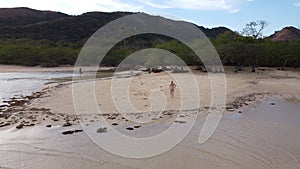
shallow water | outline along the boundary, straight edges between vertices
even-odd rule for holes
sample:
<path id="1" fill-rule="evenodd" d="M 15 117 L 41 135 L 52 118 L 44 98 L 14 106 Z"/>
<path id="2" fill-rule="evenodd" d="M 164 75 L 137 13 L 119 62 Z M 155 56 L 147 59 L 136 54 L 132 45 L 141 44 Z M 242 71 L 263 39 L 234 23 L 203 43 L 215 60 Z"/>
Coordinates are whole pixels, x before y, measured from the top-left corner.
<path id="1" fill-rule="evenodd" d="M 121 169 L 130 168 L 135 169 L 139 168 L 148 169 L 164 168 L 169 169 L 180 169 L 184 168 L 197 169 L 207 168 L 216 169 L 224 168 L 237 169 L 300 169 L 300 134 L 299 130 L 300 112 L 300 103 L 296 102 L 288 102 L 284 100 L 273 99 L 269 99 L 264 101 L 252 109 L 239 114 L 226 115 L 222 120 L 217 130 L 209 141 L 202 145 L 198 144 L 198 139 L 203 120 L 200 119 L 186 139 L 173 149 L 159 156 L 145 159 L 135 159 L 123 158 L 112 154 L 105 151 L 92 142 L 85 133 L 78 133 L 66 136 L 60 133 L 70 129 L 80 129 L 80 125 L 65 128 L 59 127 L 46 128 L 43 126 L 37 126 L 20 130 L 10 129 L 0 132 L 0 167 L 33 169 L 38 168 L 43 168 L 47 169 L 54 168 L 86 168 Z M 138 132 L 148 132 L 157 128 L 164 128 L 167 126 L 163 124 L 153 127 L 141 127 Z M 99 136 L 108 137 L 109 133 L 100 133 Z M 129 136 L 133 131 L 127 131 Z M 92 131 L 96 129 L 91 126 Z M 113 142 L 118 140 L 110 140 Z"/>
<path id="2" fill-rule="evenodd" d="M 6 101 L 13 97 L 18 98 L 22 96 L 26 96 L 30 95 L 35 91 L 43 87 L 44 84 L 51 81 L 51 79 L 55 78 L 59 78 L 68 77 L 73 75 L 73 72 L 19 72 L 17 73 L 0 73 L 0 105 L 3 104 L 3 101 Z"/>

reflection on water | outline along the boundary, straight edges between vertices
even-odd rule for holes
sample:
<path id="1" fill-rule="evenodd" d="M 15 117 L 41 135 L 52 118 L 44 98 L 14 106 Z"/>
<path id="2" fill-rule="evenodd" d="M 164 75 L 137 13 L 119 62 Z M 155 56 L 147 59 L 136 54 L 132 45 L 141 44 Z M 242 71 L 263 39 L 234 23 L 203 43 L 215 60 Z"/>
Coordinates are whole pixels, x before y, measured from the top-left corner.
<path id="1" fill-rule="evenodd" d="M 198 138 L 202 127 L 203 121 L 198 122 L 183 142 L 182 142 L 175 148 L 168 152 L 156 157 L 144 159 L 133 159 L 120 157 L 105 151 L 92 142 L 85 133 L 78 133 L 66 136 L 60 133 L 69 130 L 81 129 L 81 126 L 77 125 L 66 127 L 55 126 L 47 129 L 44 125 L 25 128 L 20 130 L 14 128 L 0 131 L 0 167 L 34 169 L 43 168 L 47 169 L 62 168 L 69 168 L 76 169 L 87 168 L 91 169 L 95 168 L 112 169 L 134 169 L 138 168 L 149 169 L 165 168 L 168 169 L 180 169 L 184 168 L 195 169 L 204 169 L 208 168 L 215 169 L 223 168 L 238 169 L 300 169 L 300 136 L 299 132 L 300 106 L 300 102 L 289 102 L 282 100 L 277 100 L 269 99 L 261 103 L 252 110 L 237 114 L 228 115 L 223 118 L 220 125 L 217 130 L 209 141 L 202 145 L 198 144 Z M 147 127 L 143 126 L 139 129 L 128 131 L 123 128 L 123 132 L 127 132 L 129 136 L 134 132 L 143 132 L 148 133 L 161 128 L 166 128 L 166 124 Z M 90 129 L 99 135 L 99 139 L 107 137 L 112 133 L 109 129 L 106 133 L 97 133 L 95 128 L 90 124 Z M 111 142 L 120 141 L 111 139 L 107 144 Z M 134 151 L 140 151 L 139 148 Z"/>
<path id="2" fill-rule="evenodd" d="M 0 105 L 3 104 L 3 101 L 7 100 L 13 97 L 20 98 L 18 97 L 30 95 L 35 91 L 41 88 L 46 83 L 50 81 L 54 78 L 61 78 L 71 76 L 73 75 L 73 72 L 24 72 L 16 73 L 0 73 Z"/>

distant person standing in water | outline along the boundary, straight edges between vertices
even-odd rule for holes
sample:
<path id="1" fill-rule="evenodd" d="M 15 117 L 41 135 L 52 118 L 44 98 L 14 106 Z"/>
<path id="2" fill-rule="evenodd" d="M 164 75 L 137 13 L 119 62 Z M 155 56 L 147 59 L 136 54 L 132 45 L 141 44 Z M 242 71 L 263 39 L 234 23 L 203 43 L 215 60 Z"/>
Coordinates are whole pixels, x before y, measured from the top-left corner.
<path id="1" fill-rule="evenodd" d="M 169 86 L 170 93 L 171 97 L 174 97 L 174 91 L 176 87 L 176 85 L 172 80 Z"/>
<path id="2" fill-rule="evenodd" d="M 82 72 L 83 73 L 81 68 L 79 68 L 79 72 L 80 76 L 82 76 Z"/>

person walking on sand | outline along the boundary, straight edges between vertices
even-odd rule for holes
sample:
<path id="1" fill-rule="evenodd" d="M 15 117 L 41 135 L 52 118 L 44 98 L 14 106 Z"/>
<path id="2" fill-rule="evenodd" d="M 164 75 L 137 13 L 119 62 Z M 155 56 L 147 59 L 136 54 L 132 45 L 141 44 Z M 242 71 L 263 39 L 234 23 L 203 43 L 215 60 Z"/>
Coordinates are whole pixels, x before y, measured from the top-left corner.
<path id="1" fill-rule="evenodd" d="M 174 97 L 174 91 L 176 87 L 176 85 L 172 80 L 169 86 L 170 93 L 171 97 Z"/>

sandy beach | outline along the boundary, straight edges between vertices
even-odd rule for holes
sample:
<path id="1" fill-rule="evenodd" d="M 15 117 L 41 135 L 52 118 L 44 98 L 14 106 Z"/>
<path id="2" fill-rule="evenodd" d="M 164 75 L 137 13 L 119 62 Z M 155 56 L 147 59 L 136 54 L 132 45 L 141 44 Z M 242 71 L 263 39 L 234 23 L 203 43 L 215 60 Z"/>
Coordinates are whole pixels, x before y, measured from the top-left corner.
<path id="1" fill-rule="evenodd" d="M 112 168 L 116 169 L 121 168 L 210 168 L 214 169 L 223 168 L 250 168 L 265 169 L 270 168 L 295 169 L 300 167 L 300 145 L 296 140 L 300 140 L 296 130 L 300 123 L 288 121 L 300 116 L 292 117 L 282 121 L 267 117 L 272 115 L 268 111 L 277 112 L 273 117 L 282 116 L 284 112 L 276 110 L 273 106 L 299 106 L 300 94 L 300 71 L 283 71 L 273 68 L 260 70 L 256 73 L 250 73 L 246 70 L 235 74 L 232 68 L 226 68 L 227 95 L 225 115 L 213 137 L 206 143 L 202 145 L 197 144 L 198 136 L 211 103 L 211 91 L 209 75 L 194 70 L 196 80 L 199 85 L 200 107 L 192 107 L 180 116 L 181 120 L 176 122 L 183 125 L 188 122 L 188 117 L 198 113 L 197 123 L 184 141 L 170 151 L 159 156 L 142 160 L 128 159 L 116 156 L 101 149 L 92 142 L 83 131 L 83 124 L 87 129 L 96 130 L 102 137 L 109 137 L 110 130 L 105 129 L 101 130 L 93 128 L 93 124 L 99 122 L 103 116 L 119 132 L 140 137 L 147 135 L 154 135 L 162 131 L 175 120 L 180 106 L 181 97 L 180 92 L 180 86 L 176 89 L 174 98 L 170 98 L 168 86 L 173 77 L 177 79 L 186 79 L 186 73 L 171 74 L 166 72 L 151 74 L 145 73 L 138 76 L 131 77 L 131 84 L 129 88 L 129 96 L 134 106 L 137 110 L 145 112 L 150 111 L 150 96 L 152 91 L 157 90 L 166 95 L 165 111 L 150 123 L 142 124 L 131 122 L 120 115 L 114 104 L 111 87 L 113 82 L 122 83 L 126 78 L 88 80 L 48 84 L 42 90 L 26 97 L 22 101 L 12 100 L 9 107 L 1 107 L 0 122 L 0 142 L 1 146 L 0 155 L 8 155 L 0 161 L 0 168 Z M 76 114 L 74 107 L 72 87 L 82 88 L 87 92 L 95 92 L 96 102 L 101 112 L 88 112 L 84 114 Z M 22 67 L 0 66 L 0 72 L 22 71 Z M 53 68 L 49 69 L 35 68 L 27 68 L 26 71 L 58 71 Z M 89 83 L 95 84 L 95 89 L 83 88 Z M 87 102 L 91 101 L 83 94 L 79 94 Z M 141 114 L 132 114 L 134 119 Z M 61 70 L 73 70 L 70 68 L 62 68 Z M 293 111 L 300 112 L 294 107 Z M 86 110 L 76 110 L 84 112 Z M 50 165 L 55 161 L 55 165 Z"/>

